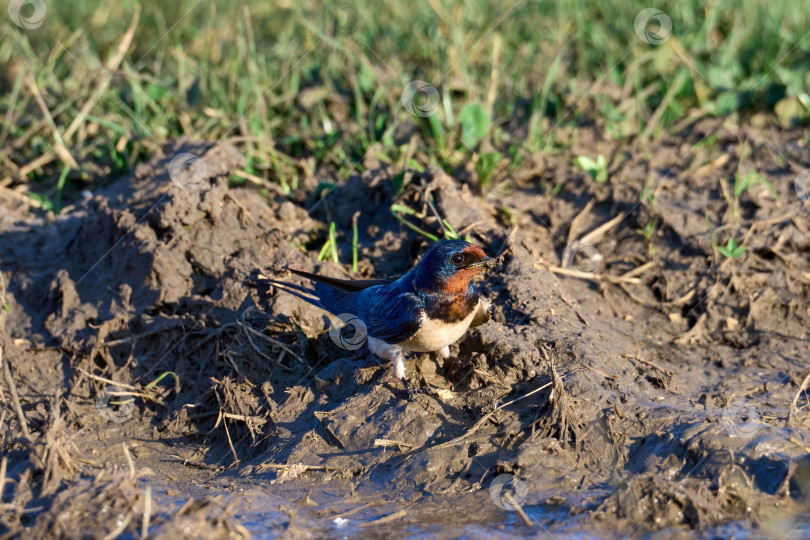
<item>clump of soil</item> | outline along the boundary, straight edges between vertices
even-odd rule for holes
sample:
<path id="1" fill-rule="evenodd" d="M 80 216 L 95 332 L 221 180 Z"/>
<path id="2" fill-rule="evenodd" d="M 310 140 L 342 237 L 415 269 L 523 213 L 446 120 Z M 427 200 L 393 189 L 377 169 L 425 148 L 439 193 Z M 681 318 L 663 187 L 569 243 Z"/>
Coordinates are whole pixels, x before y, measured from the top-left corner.
<path id="1" fill-rule="evenodd" d="M 611 155 L 610 182 L 600 185 L 570 166 L 570 155 L 543 156 L 498 181 L 488 194 L 432 168 L 414 176 L 401 193 L 394 190 L 393 171 L 382 167 L 351 178 L 323 198 L 290 200 L 228 185 L 228 175 L 243 159 L 232 145 L 180 142 L 128 177 L 53 217 L 14 208 L 0 220 L 0 268 L 3 278 L 3 380 L 4 531 L 10 535 L 139 532 L 169 536 L 193 528 L 196 536 L 249 535 L 250 531 L 324 532 L 351 522 L 360 530 L 383 533 L 388 527 L 463 533 L 467 527 L 493 528 L 510 514 L 509 527 L 632 533 L 674 528 L 713 531 L 758 527 L 767 532 L 788 518 L 799 527 L 806 496 L 803 461 L 810 448 L 807 347 L 810 318 L 810 208 L 794 189 L 794 176 L 810 165 L 810 153 L 800 132 L 721 131 L 722 153 L 695 144 L 716 127 L 705 121 L 679 139 L 637 154 L 586 130 L 571 152 Z M 348 278 L 348 267 L 312 258 L 328 239 L 326 223 L 335 223 L 340 261 L 351 261 L 353 226 L 357 224 L 360 278 L 406 273 L 428 245 L 425 238 L 391 217 L 393 203 L 412 207 L 419 227 L 442 236 L 445 221 L 504 262 L 479 283 L 495 306 L 492 321 L 467 333 L 446 361 L 426 355 L 411 357 L 408 371 L 425 392 L 410 401 L 367 347 L 339 347 L 327 331 L 334 321 L 302 301 L 257 281 L 259 272 L 285 276 L 286 266 Z M 202 158 L 208 177 L 200 186 L 171 182 L 170 162 L 183 152 Z M 753 169 L 764 179 L 735 195 L 733 182 Z M 491 494 L 501 475 L 509 475 L 516 492 L 503 499 Z M 734 237 L 746 250 L 728 258 L 715 249 Z M 150 497 L 188 501 L 150 514 Z M 257 491 L 271 498 L 258 507 L 237 494 Z M 145 466 L 155 474 L 138 479 Z"/>

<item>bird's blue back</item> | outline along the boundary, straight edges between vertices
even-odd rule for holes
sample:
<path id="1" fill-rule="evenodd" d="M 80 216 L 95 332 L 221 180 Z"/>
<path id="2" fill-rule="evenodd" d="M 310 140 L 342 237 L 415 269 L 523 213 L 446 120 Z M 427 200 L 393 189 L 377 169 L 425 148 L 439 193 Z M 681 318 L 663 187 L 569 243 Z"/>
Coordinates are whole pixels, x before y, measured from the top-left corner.
<path id="1" fill-rule="evenodd" d="M 368 335 L 391 343 L 398 343 L 406 340 L 418 331 L 423 316 L 425 304 L 423 298 L 413 290 L 413 270 L 399 279 L 389 284 L 372 286 L 361 291 L 351 292 L 340 290 L 325 284 L 316 283 L 314 289 L 322 307 L 335 315 L 350 313 L 362 319 L 366 323 Z"/>

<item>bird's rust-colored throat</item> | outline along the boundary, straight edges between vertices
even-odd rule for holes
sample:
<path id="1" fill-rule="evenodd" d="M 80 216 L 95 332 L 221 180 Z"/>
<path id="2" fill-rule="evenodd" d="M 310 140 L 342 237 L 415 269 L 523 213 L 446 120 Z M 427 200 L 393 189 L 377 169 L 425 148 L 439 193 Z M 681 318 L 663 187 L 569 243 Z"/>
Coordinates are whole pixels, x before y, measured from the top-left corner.
<path id="1" fill-rule="evenodd" d="M 466 294 L 469 287 L 470 281 L 473 277 L 484 272 L 485 267 L 481 266 L 474 266 L 476 267 L 462 268 L 456 271 L 453 276 L 446 280 L 442 288 L 442 292 L 453 295 L 459 295 Z M 482 261 L 486 256 L 485 252 L 478 246 L 471 245 L 463 249 L 462 253 L 474 256 L 477 261 Z"/>

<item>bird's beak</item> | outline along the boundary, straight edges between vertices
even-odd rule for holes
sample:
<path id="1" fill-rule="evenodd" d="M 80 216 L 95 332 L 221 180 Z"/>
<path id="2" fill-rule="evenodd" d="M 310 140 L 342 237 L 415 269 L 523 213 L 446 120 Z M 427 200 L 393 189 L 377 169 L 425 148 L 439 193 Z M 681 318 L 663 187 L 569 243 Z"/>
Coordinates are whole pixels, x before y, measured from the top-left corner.
<path id="1" fill-rule="evenodd" d="M 479 262 L 469 265 L 470 268 L 479 268 L 477 267 L 486 268 L 492 268 L 500 263 L 500 259 L 487 256 L 485 256 L 483 260 Z"/>

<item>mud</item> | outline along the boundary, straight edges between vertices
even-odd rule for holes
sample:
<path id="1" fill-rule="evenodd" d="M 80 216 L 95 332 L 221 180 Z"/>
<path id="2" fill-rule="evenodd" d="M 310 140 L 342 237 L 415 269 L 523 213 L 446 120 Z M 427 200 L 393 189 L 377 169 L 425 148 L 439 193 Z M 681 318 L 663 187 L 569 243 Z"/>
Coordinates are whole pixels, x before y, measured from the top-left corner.
<path id="1" fill-rule="evenodd" d="M 0 220 L 2 323 L 2 531 L 5 536 L 151 535 L 156 537 L 433 535 L 438 537 L 593 536 L 806 536 L 810 480 L 810 420 L 806 390 L 810 365 L 810 205 L 794 180 L 810 163 L 806 132 L 730 129 L 707 120 L 648 150 L 620 146 L 586 130 L 564 154 L 540 155 L 514 171 L 503 170 L 487 193 L 434 168 L 414 176 L 400 194 L 392 187 L 395 171 L 379 166 L 319 193 L 297 198 L 228 185 L 229 172 L 241 166 L 240 153 L 231 145 L 179 141 L 129 177 L 79 201 L 58 216 L 34 214 L 10 203 Z M 360 277 L 404 274 L 425 249 L 429 241 L 391 216 L 393 203 L 412 207 L 411 223 L 441 236 L 440 218 L 505 262 L 479 282 L 494 305 L 493 319 L 455 344 L 450 360 L 415 354 L 406 366 L 424 392 L 409 402 L 388 366 L 361 349 L 341 348 L 329 335 L 330 319 L 302 301 L 261 285 L 259 273 L 284 275 L 284 266 L 350 277 L 353 222 L 357 220 Z M 182 152 L 201 157 L 208 175 L 200 185 L 171 181 L 170 161 Z M 610 182 L 600 185 L 570 164 L 573 155 L 609 155 Z M 341 264 L 314 260 L 334 221 Z M 734 197 L 734 180 L 753 170 L 766 179 Z M 739 258 L 725 257 L 714 248 L 732 237 L 747 248 Z M 312 194 L 320 180 L 339 179 L 325 169 L 304 181 Z M 716 132 L 716 145 L 698 144 Z"/>

